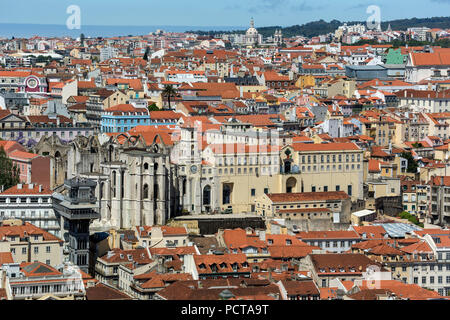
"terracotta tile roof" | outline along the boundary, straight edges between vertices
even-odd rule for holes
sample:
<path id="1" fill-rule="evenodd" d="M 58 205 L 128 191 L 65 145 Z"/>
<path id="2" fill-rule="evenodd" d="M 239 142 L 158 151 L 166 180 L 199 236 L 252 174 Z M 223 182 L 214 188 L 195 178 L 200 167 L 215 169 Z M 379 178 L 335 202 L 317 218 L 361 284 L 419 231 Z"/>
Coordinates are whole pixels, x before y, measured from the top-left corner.
<path id="1" fill-rule="evenodd" d="M 433 253 L 433 251 L 426 241 L 419 241 L 421 242 L 414 243 L 408 246 L 401 248 L 401 251 L 411 254 L 416 253 Z"/>
<path id="2" fill-rule="evenodd" d="M 137 108 L 130 104 L 121 104 L 110 107 L 104 110 L 106 112 L 111 112 L 115 115 L 120 115 L 124 113 L 138 113 L 147 115 L 148 113 L 148 109 L 146 108 Z"/>
<path id="3" fill-rule="evenodd" d="M 363 254 L 334 254 L 328 253 L 330 254 L 311 254 L 310 256 L 314 267 L 318 275 L 333 274 L 351 274 L 360 275 L 365 272 L 367 267 L 373 265 L 377 265 L 381 267 L 379 263 L 372 260 L 367 257 Z M 385 271 L 383 267 L 380 271 Z"/>
<path id="4" fill-rule="evenodd" d="M 130 88 L 134 90 L 139 91 L 143 90 L 143 86 L 141 80 L 139 79 L 126 79 L 108 78 L 110 79 L 106 79 L 106 84 L 109 85 L 128 85 L 129 87 Z"/>
<path id="5" fill-rule="evenodd" d="M 450 235 L 450 229 L 424 229 L 420 230 L 417 230 L 413 231 L 413 233 L 421 237 L 425 236 L 426 234 L 433 235 Z"/>
<path id="6" fill-rule="evenodd" d="M 300 240 L 296 237 L 292 235 L 278 234 L 270 234 L 266 235 L 266 242 L 268 246 L 285 246 L 289 240 L 291 244 L 295 246 L 295 245 L 300 246 L 307 246 L 309 245 L 305 243 Z"/>
<path id="7" fill-rule="evenodd" d="M 364 233 L 368 239 L 383 239 L 387 233 L 385 229 L 381 226 L 353 226 L 353 229 L 362 237 Z"/>
<path id="8" fill-rule="evenodd" d="M 323 288 L 319 288 L 320 290 L 320 300 L 327 300 L 336 299 L 337 297 L 337 292 L 338 288 L 332 288 L 327 287 Z"/>
<path id="9" fill-rule="evenodd" d="M 231 292 L 234 297 L 246 297 L 254 299 L 263 295 L 280 296 L 280 291 L 278 286 L 272 283 L 267 284 L 266 280 L 259 280 L 259 282 L 251 285 L 246 282 L 257 280 L 255 279 L 213 279 L 208 280 L 178 281 L 163 289 L 157 293 L 157 295 L 167 300 L 221 300 L 220 295 L 225 289 Z"/>
<path id="10" fill-rule="evenodd" d="M 28 235 L 42 235 L 45 242 L 46 241 L 55 241 L 62 242 L 64 241 L 44 230 L 39 228 L 28 222 L 26 222 L 22 225 L 14 226 L 3 226 L 5 225 L 0 226 L 0 239 L 7 236 L 17 236 L 21 238 L 25 238 L 25 233 Z"/>
<path id="11" fill-rule="evenodd" d="M 307 240 L 316 239 L 360 239 L 360 236 L 354 231 L 302 231 L 297 234 L 297 237 L 302 240 L 304 240 L 309 239 Z"/>
<path id="12" fill-rule="evenodd" d="M 450 186 L 450 176 L 443 176 L 445 177 L 439 176 L 432 176 L 429 182 L 431 185 L 442 186 Z"/>
<path id="13" fill-rule="evenodd" d="M 253 247 L 259 250 L 267 247 L 264 241 L 260 240 L 258 236 L 254 235 L 247 235 L 246 231 L 242 229 L 238 229 L 230 230 L 228 229 L 223 231 L 223 238 L 226 246 L 230 249 L 238 249 L 242 250 L 248 247 Z"/>
<path id="14" fill-rule="evenodd" d="M 56 124 L 57 122 L 57 120 L 56 119 L 52 119 L 47 116 L 39 115 L 41 116 L 27 116 L 28 121 L 32 123 L 41 123 L 50 124 L 48 123 Z M 58 115 L 57 117 L 59 118 L 61 124 L 62 123 L 72 123 L 72 120 L 64 116 Z"/>
<path id="15" fill-rule="evenodd" d="M 293 193 L 266 194 L 273 203 L 291 202 L 315 201 L 339 200 L 343 200 L 351 198 L 343 191 L 332 191 L 330 192 L 315 192 Z"/>
<path id="16" fill-rule="evenodd" d="M 177 281 L 182 281 L 193 280 L 192 275 L 187 273 L 171 274 L 157 274 L 155 271 L 150 273 L 146 274 L 148 280 L 139 285 L 142 289 L 148 289 L 163 288 Z M 134 278 L 137 279 L 137 277 Z"/>
<path id="17" fill-rule="evenodd" d="M 348 296 L 350 299 L 357 300 L 378 300 L 380 295 L 381 296 L 388 296 L 393 293 L 388 289 L 375 289 L 372 288 L 368 289 L 364 289 Z"/>
<path id="18" fill-rule="evenodd" d="M 5 140 L 0 140 L 0 147 L 4 147 L 3 148 L 8 155 L 11 151 L 16 150 L 26 151 L 26 150 L 22 145 L 15 141 Z"/>
<path id="19" fill-rule="evenodd" d="M 442 66 L 449 66 L 450 64 L 450 49 L 446 49 L 438 52 L 428 53 L 424 53 L 414 52 L 410 54 L 413 62 L 415 66 L 433 66 L 437 65 Z"/>
<path id="20" fill-rule="evenodd" d="M 418 300 L 436 299 L 441 297 L 436 291 L 428 290 L 417 285 L 413 284 L 406 284 L 400 281 L 394 280 L 377 280 L 376 285 L 378 288 L 388 290 L 396 294 L 396 296 L 403 299 Z M 362 289 L 372 288 L 373 287 L 372 283 L 365 280 L 364 279 L 359 287 Z"/>
<path id="21" fill-rule="evenodd" d="M 374 157 L 379 157 L 381 158 L 390 157 L 391 155 L 384 151 L 382 146 L 373 146 L 371 152 L 371 156 Z"/>
<path id="22" fill-rule="evenodd" d="M 18 150 L 15 150 L 9 154 L 9 157 L 15 160 L 30 160 L 40 156 L 37 154 L 31 153 Z"/>
<path id="23" fill-rule="evenodd" d="M 184 227 L 161 226 L 160 226 L 137 226 L 136 229 L 139 236 L 144 237 L 149 236 L 150 233 L 151 235 L 152 229 L 160 229 L 163 235 L 163 236 L 170 235 L 188 235 L 187 229 Z"/>
<path id="24" fill-rule="evenodd" d="M 0 110 L 0 120 L 1 120 L 12 114 L 9 110 Z"/>
<path id="25" fill-rule="evenodd" d="M 302 281 L 281 281 L 282 284 L 286 290 L 288 296 L 320 296 L 320 292 L 319 289 L 313 280 L 304 280 Z"/>
<path id="26" fill-rule="evenodd" d="M 163 110 L 165 111 L 150 111 L 150 118 L 153 119 L 172 119 L 177 120 L 181 118 L 182 116 L 181 114 L 173 111 L 167 110 Z"/>
<path id="27" fill-rule="evenodd" d="M 293 259 L 303 258 L 310 254 L 315 250 L 320 250 L 320 248 L 315 246 L 293 245 L 283 245 L 281 246 L 269 246 L 268 248 L 270 255 L 272 259 L 283 259 L 288 258 Z"/>
<path id="28" fill-rule="evenodd" d="M 92 287 L 86 288 L 86 300 L 132 300 L 132 298 L 123 292 L 109 286 L 105 285 L 99 282 L 96 286 Z"/>
<path id="29" fill-rule="evenodd" d="M 302 144 L 296 143 L 298 144 L 293 144 L 293 148 L 295 151 L 302 152 L 308 152 L 329 151 L 352 151 L 361 150 L 356 144 L 352 143 L 333 143 L 311 144 Z"/>
<path id="30" fill-rule="evenodd" d="M 11 252 L 0 252 L 0 266 L 2 266 L 4 264 L 14 263 L 13 257 Z"/>
<path id="31" fill-rule="evenodd" d="M 0 194 L 1 195 L 45 195 L 47 196 L 52 195 L 53 192 L 49 189 L 44 187 L 42 187 L 42 191 L 39 190 L 40 186 L 36 184 L 22 184 L 22 188 L 19 188 L 19 185 L 14 186 L 7 189 L 1 193 Z M 34 187 L 30 189 L 30 186 Z"/>
<path id="32" fill-rule="evenodd" d="M 446 235 L 447 236 L 434 236 L 435 242 L 436 247 L 441 248 L 450 248 L 450 236 Z M 436 241 L 436 239 L 439 239 L 439 241 Z"/>
<path id="33" fill-rule="evenodd" d="M 86 103 L 88 101 L 89 97 L 90 96 L 73 96 L 70 98 L 72 98 L 78 103 Z"/>
<path id="34" fill-rule="evenodd" d="M 152 256 L 178 256 L 189 255 L 193 255 L 197 254 L 197 251 L 196 251 L 194 246 L 184 246 L 186 247 L 165 248 L 151 248 L 149 249 Z"/>
<path id="35" fill-rule="evenodd" d="M 380 173 L 381 171 L 381 164 L 382 162 L 378 160 L 374 159 L 369 159 L 368 168 L 369 172 L 374 173 Z"/>
<path id="36" fill-rule="evenodd" d="M 85 103 L 79 103 L 75 104 L 67 108 L 70 111 L 86 111 L 87 109 L 87 108 Z"/>
<path id="37" fill-rule="evenodd" d="M 239 268 L 237 272 L 250 272 L 250 268 L 247 262 L 247 255 L 240 253 L 236 254 L 212 255 L 194 255 L 194 260 L 199 274 L 227 273 L 234 273 L 232 266 L 233 264 L 237 264 L 238 268 Z M 210 268 L 215 265 L 217 267 L 217 271 L 214 271 Z"/>
<path id="38" fill-rule="evenodd" d="M 77 84 L 79 89 L 83 89 L 96 88 L 96 86 L 95 81 L 91 80 L 92 81 L 78 81 Z"/>
<path id="39" fill-rule="evenodd" d="M 62 273 L 50 266 L 40 262 L 24 262 L 20 264 L 20 268 L 26 277 L 36 277 L 55 276 L 62 275 Z"/>
<path id="40" fill-rule="evenodd" d="M 148 251 L 145 249 L 139 249 L 125 250 L 114 248 L 108 253 L 99 258 L 108 263 L 118 263 L 122 264 L 131 262 L 131 263 L 135 262 L 138 264 L 148 264 L 154 261 L 149 258 Z"/>

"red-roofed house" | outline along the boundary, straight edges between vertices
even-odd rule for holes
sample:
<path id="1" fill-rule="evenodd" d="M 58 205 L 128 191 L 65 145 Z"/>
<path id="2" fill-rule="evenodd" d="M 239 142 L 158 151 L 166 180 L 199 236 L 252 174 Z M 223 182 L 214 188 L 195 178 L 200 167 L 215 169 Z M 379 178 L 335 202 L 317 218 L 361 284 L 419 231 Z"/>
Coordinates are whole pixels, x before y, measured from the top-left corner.
<path id="1" fill-rule="evenodd" d="M 143 247 L 159 248 L 174 247 L 186 246 L 188 243 L 188 230 L 184 227 L 158 226 L 140 226 L 135 229 L 136 236 L 138 240 L 139 245 Z"/>

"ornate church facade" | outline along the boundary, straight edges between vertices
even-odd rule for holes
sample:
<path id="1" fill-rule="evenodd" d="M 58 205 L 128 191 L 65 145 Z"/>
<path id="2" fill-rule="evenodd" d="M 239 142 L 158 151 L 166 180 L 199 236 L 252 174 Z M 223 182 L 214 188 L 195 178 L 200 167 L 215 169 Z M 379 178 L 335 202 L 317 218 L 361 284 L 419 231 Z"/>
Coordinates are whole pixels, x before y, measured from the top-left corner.
<path id="1" fill-rule="evenodd" d="M 55 157 L 56 152 L 49 153 L 52 157 L 52 170 L 54 174 L 54 180 L 58 182 L 77 177 L 87 178 L 97 183 L 96 194 L 101 219 L 93 223 L 92 227 L 106 230 L 112 228 L 119 229 L 145 225 L 164 225 L 178 210 L 178 191 L 177 169 L 170 162 L 170 148 L 164 144 L 157 135 L 153 142 L 148 143 L 140 136 L 119 135 L 115 137 L 103 135 L 88 137 L 78 136 L 71 144 L 65 145 L 55 137 L 43 139 L 36 148 L 36 152 L 42 154 L 54 149 L 60 151 L 60 157 Z M 55 190 L 60 186 L 56 183 Z"/>

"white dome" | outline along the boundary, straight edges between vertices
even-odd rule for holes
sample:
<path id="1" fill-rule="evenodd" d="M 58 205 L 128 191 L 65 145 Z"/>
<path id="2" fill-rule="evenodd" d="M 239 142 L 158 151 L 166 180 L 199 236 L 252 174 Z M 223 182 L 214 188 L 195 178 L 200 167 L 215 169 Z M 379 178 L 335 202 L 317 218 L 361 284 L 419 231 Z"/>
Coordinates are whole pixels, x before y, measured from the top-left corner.
<path id="1" fill-rule="evenodd" d="M 257 29 L 252 27 L 248 29 L 246 33 L 248 35 L 257 35 L 258 33 Z"/>

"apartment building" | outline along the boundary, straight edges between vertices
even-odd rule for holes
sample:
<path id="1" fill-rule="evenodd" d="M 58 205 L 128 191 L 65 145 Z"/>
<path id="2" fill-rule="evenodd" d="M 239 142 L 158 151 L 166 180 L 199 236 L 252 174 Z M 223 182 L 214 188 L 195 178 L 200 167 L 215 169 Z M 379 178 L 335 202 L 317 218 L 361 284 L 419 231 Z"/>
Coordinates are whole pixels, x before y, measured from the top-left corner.
<path id="1" fill-rule="evenodd" d="M 433 224 L 438 225 L 444 227 L 450 224 L 450 176 L 433 176 L 430 180 L 428 191 L 428 199 L 429 203 L 428 207 L 427 222 Z"/>
<path id="2" fill-rule="evenodd" d="M 18 184 L 0 193 L 0 220 L 16 219 L 20 219 L 25 222 L 29 223 L 50 233 L 57 237 L 61 237 L 61 223 L 60 218 L 54 211 L 53 206 L 52 191 L 40 185 L 32 184 Z"/>
<path id="3" fill-rule="evenodd" d="M 119 283 L 119 265 L 132 265 L 134 268 L 152 263 L 153 260 L 148 249 L 142 249 L 124 250 L 116 248 L 109 251 L 106 255 L 97 258 L 95 265 L 95 278 L 103 283 L 118 287 Z"/>
<path id="4" fill-rule="evenodd" d="M 307 232 L 300 232 L 296 235 L 297 238 L 311 246 L 321 247 L 321 249 L 331 253 L 342 253 L 346 252 L 351 249 L 352 245 L 353 245 L 363 240 L 361 237 L 356 231 L 311 231 Z"/>
<path id="5" fill-rule="evenodd" d="M 348 281 L 362 280 L 369 267 L 377 267 L 382 272 L 388 271 L 381 266 L 381 264 L 368 258 L 363 254 L 310 254 L 301 261 L 300 266 L 300 270 L 307 270 L 311 272 L 311 277 L 320 288 L 330 287 L 330 281 L 337 279 L 344 281 L 350 280 Z"/>
<path id="6" fill-rule="evenodd" d="M 0 252 L 11 252 L 13 259 L 16 263 L 29 262 L 41 262 L 53 266 L 57 266 L 63 263 L 63 240 L 58 238 L 42 229 L 31 224 L 20 220 L 4 220 L 0 226 Z"/>
<path id="7" fill-rule="evenodd" d="M 259 198 L 255 202 L 256 212 L 259 216 L 270 219 L 273 218 L 281 218 L 297 220 L 309 219 L 314 220 L 331 220 L 334 224 L 345 223 L 350 223 L 350 216 L 351 204 L 350 197 L 343 191 L 331 191 L 327 192 L 314 192 L 292 193 L 266 194 Z"/>
<path id="8" fill-rule="evenodd" d="M 281 180 L 283 184 L 283 192 L 315 192 L 344 191 L 350 196 L 353 202 L 363 198 L 362 181 L 363 183 L 363 150 L 353 143 L 327 143 L 315 144 L 298 143 L 283 148 L 280 153 L 281 161 Z"/>
<path id="9" fill-rule="evenodd" d="M 136 226 L 135 229 L 136 236 L 138 240 L 138 245 L 145 248 L 157 248 L 176 247 L 185 246 L 189 243 L 187 227 L 156 226 Z"/>
<path id="10" fill-rule="evenodd" d="M 0 269 L 0 279 L 1 283 L 5 283 L 5 287 L 10 300 L 84 300 L 86 294 L 81 272 L 69 266 L 63 266 L 58 269 L 40 262 L 28 262 L 26 263 L 20 263 L 4 264 Z"/>

